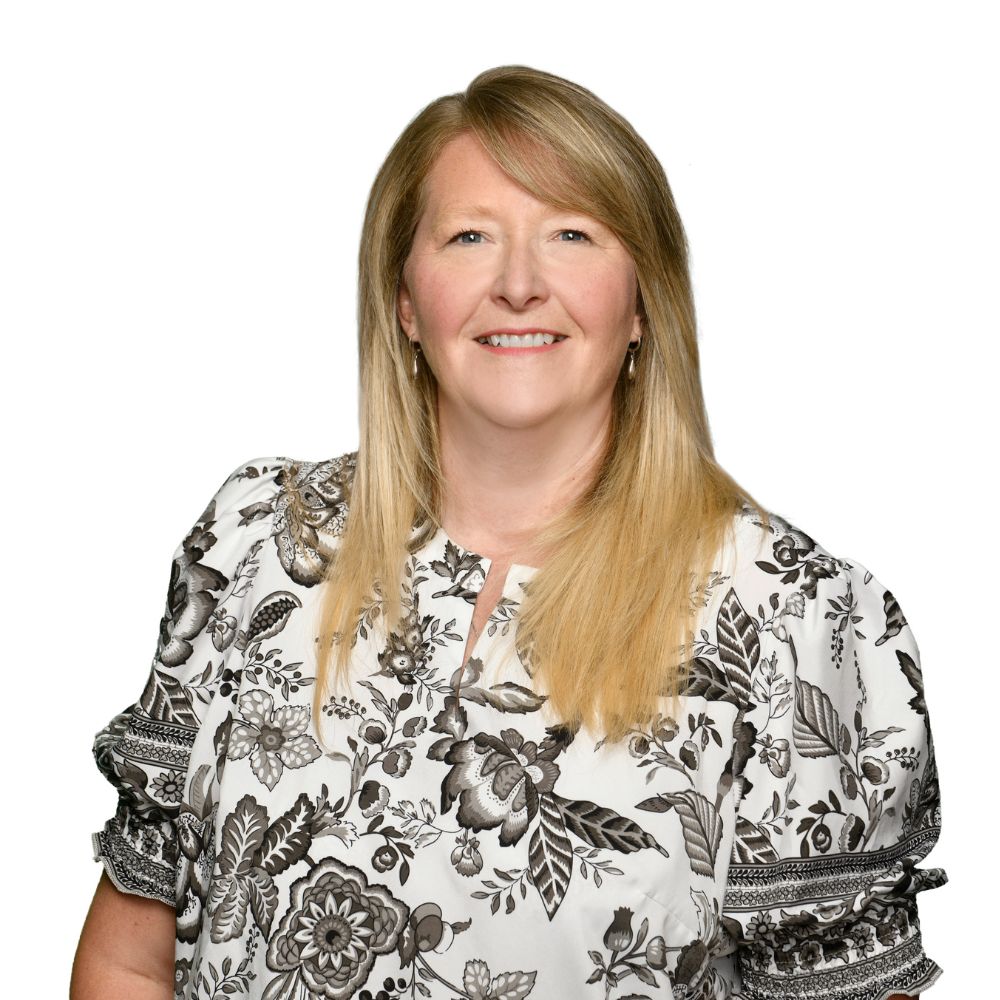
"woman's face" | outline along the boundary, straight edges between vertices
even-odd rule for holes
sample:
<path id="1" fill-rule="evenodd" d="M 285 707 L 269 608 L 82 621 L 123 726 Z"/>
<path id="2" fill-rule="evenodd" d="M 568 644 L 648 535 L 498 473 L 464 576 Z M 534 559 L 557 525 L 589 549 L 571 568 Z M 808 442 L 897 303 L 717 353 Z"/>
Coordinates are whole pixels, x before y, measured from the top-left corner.
<path id="1" fill-rule="evenodd" d="M 427 179 L 427 202 L 404 267 L 397 305 L 404 332 L 419 344 L 437 381 L 441 420 L 458 419 L 468 426 L 520 429 L 552 427 L 574 418 L 593 425 L 609 413 L 612 392 L 630 341 L 641 338 L 635 269 L 629 254 L 608 228 L 587 215 L 559 210 L 534 198 L 501 170 L 472 134 L 464 134 L 445 145 Z M 499 330 L 548 331 L 566 338 L 548 346 L 484 346 L 477 340 Z"/>

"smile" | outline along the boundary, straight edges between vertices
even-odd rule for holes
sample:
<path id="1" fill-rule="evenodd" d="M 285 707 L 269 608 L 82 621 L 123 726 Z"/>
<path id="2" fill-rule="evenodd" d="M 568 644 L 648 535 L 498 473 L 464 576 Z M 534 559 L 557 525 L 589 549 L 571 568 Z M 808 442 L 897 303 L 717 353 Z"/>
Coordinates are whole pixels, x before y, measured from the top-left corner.
<path id="1" fill-rule="evenodd" d="M 500 334 L 477 338 L 477 343 L 494 351 L 505 352 L 512 350 L 517 351 L 550 349 L 565 340 L 566 336 L 547 333 L 531 333 L 527 334 Z"/>

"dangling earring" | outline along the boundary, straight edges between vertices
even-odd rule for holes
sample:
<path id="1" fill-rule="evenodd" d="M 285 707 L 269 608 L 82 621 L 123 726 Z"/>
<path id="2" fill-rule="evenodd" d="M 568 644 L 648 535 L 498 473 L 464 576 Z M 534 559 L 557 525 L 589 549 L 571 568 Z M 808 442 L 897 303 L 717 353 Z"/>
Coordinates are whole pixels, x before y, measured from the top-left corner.
<path id="1" fill-rule="evenodd" d="M 628 350 L 629 356 L 629 360 L 627 372 L 627 377 L 630 381 L 634 380 L 635 374 L 635 356 L 641 343 L 641 338 L 632 344 L 630 344 Z"/>
<path id="2" fill-rule="evenodd" d="M 419 342 L 413 341 L 414 350 L 413 351 L 413 358 L 411 374 L 412 379 L 416 379 L 418 375 L 418 362 L 419 354 L 421 350 Z"/>

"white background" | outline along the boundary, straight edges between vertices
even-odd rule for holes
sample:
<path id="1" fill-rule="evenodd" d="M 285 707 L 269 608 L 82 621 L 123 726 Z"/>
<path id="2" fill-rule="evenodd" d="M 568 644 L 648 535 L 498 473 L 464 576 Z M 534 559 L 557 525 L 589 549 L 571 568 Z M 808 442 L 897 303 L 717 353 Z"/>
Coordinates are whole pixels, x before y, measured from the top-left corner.
<path id="1" fill-rule="evenodd" d="M 637 3 L 373 4 L 362 13 L 334 4 L 32 2 L 6 4 L 0 17 L 0 322 L 3 326 L 5 731 L 4 922 L 6 995 L 65 996 L 77 937 L 99 875 L 89 838 L 113 812 L 115 797 L 90 756 L 94 732 L 140 694 L 155 644 L 173 550 L 227 473 L 243 460 L 274 454 L 315 461 L 356 447 L 355 263 L 363 206 L 378 165 L 401 130 L 424 105 L 495 64 L 522 63 L 566 76 L 592 89 L 635 124 L 664 165 L 690 239 L 705 392 L 719 460 L 751 493 L 837 554 L 856 557 L 896 594 L 920 646 L 942 784 L 943 836 L 925 864 L 946 867 L 950 884 L 918 897 L 926 949 L 946 972 L 929 997 L 988 995 L 994 949 L 995 828 L 986 822 L 997 780 L 996 522 L 998 274 L 997 34 L 988 3 Z"/>

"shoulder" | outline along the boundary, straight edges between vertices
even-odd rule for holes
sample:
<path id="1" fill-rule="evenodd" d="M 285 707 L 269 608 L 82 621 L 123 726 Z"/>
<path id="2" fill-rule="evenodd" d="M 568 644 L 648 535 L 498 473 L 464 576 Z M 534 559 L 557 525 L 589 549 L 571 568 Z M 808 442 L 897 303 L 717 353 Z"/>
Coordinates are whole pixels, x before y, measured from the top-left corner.
<path id="1" fill-rule="evenodd" d="M 767 510 L 767 525 L 754 508 L 745 505 L 734 520 L 734 543 L 731 549 L 727 548 L 723 563 L 731 575 L 734 588 L 752 600 L 766 599 L 766 607 L 800 617 L 822 605 L 824 599 L 847 588 L 882 597 L 885 589 L 868 568 L 857 557 L 832 551 L 810 532 L 775 511 Z"/>
<path id="2" fill-rule="evenodd" d="M 918 671 L 918 655 L 907 621 L 893 592 L 867 565 L 853 555 L 832 552 L 811 533 L 775 511 L 768 510 L 769 525 L 764 524 L 757 511 L 745 506 L 735 519 L 734 543 L 720 562 L 726 576 L 718 606 L 726 614 L 744 614 L 759 636 L 761 657 L 774 649 L 789 655 L 800 677 L 843 666 L 846 657 L 858 654 L 872 663 L 897 658 L 905 674 L 908 662 L 916 661 L 910 672 Z"/>
<path id="3" fill-rule="evenodd" d="M 268 504 L 282 485 L 292 461 L 288 457 L 267 455 L 255 457 L 239 463 L 227 473 L 208 503 L 203 520 L 213 519 L 224 513 L 245 512 L 244 516 L 251 516 L 259 511 L 254 504 Z"/>

